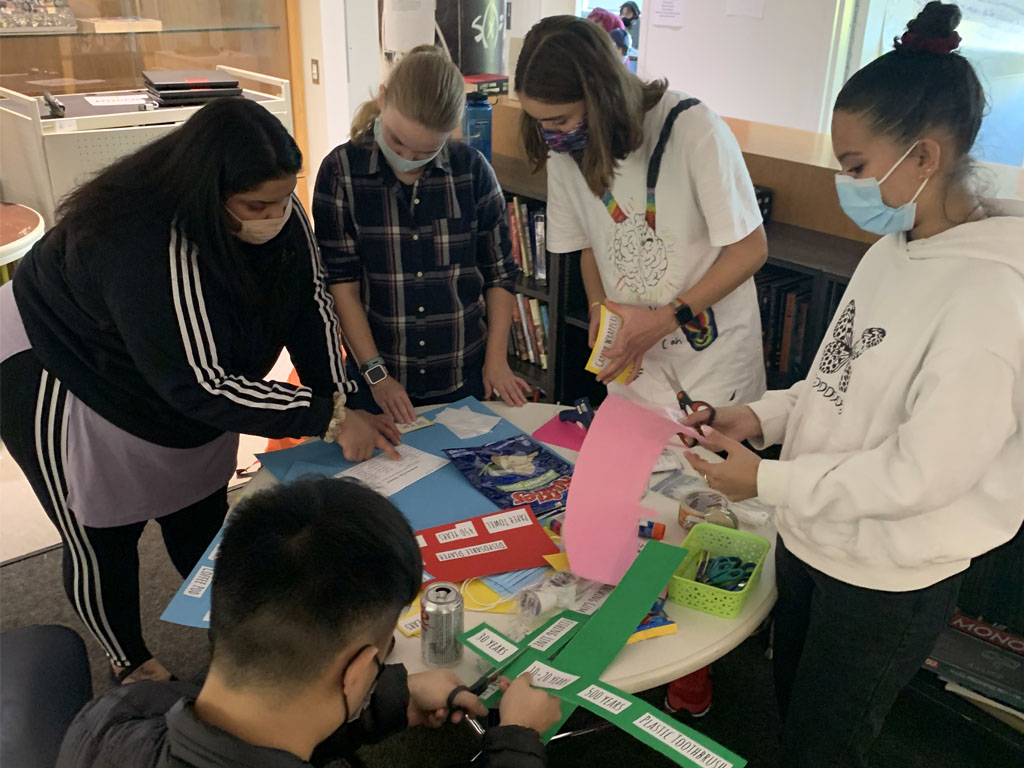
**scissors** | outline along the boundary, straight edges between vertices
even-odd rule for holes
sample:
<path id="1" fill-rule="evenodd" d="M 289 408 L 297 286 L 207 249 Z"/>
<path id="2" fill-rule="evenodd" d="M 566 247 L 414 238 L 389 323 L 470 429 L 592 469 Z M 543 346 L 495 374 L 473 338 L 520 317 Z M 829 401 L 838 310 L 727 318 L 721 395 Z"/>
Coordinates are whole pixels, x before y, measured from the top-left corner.
<path id="1" fill-rule="evenodd" d="M 446 705 L 448 712 L 446 723 L 451 723 L 455 714 L 460 711 L 463 713 L 463 718 L 478 736 L 483 736 L 485 728 L 463 707 L 455 703 L 455 698 L 463 691 L 467 691 L 478 697 L 482 696 L 487 689 L 498 680 L 512 662 L 516 659 L 519 654 L 515 654 L 499 666 L 484 674 L 469 686 L 463 685 L 456 686 L 449 694 Z M 488 712 L 487 721 L 489 727 L 498 726 L 498 709 L 492 709 Z"/>
<path id="2" fill-rule="evenodd" d="M 668 369 L 664 369 L 665 377 L 675 393 L 679 407 L 687 415 L 703 411 L 708 411 L 709 417 L 705 423 L 710 425 L 714 420 L 716 413 L 714 407 L 705 401 L 697 400 L 693 400 L 685 391 L 680 383 L 679 379 L 673 366 Z"/>
<path id="3" fill-rule="evenodd" d="M 722 588 L 731 591 L 736 591 L 746 585 L 757 564 L 751 562 L 743 562 L 739 557 L 726 557 L 722 556 L 711 560 L 704 569 L 701 580 L 705 584 Z"/>
<path id="4" fill-rule="evenodd" d="M 716 410 L 710 403 L 700 400 L 694 400 L 686 393 L 681 384 L 674 368 L 662 369 L 666 379 L 676 394 L 677 402 L 684 414 L 691 415 L 698 412 L 707 411 L 708 417 L 704 423 L 709 426 L 714 422 L 716 415 Z M 696 442 L 691 445 L 686 442 L 687 437 L 680 432 L 679 437 L 685 447 L 693 447 Z M 715 453 L 722 458 L 726 458 L 727 454 L 723 451 Z"/>

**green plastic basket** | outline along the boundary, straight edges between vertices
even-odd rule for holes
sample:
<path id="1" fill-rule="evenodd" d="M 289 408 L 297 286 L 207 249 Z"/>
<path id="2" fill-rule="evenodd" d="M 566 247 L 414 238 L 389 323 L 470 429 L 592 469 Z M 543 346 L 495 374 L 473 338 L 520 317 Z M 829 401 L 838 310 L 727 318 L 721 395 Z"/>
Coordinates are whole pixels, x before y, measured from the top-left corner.
<path id="1" fill-rule="evenodd" d="M 671 579 L 669 586 L 669 598 L 672 602 L 724 618 L 734 618 L 740 613 L 750 593 L 756 588 L 767 555 L 772 545 L 768 540 L 760 536 L 708 523 L 699 523 L 693 527 L 681 546 L 688 550 L 688 554 Z M 694 579 L 701 550 L 708 550 L 713 557 L 724 556 L 740 557 L 746 562 L 755 562 L 756 566 L 746 586 L 741 590 L 733 592 L 698 582 Z"/>

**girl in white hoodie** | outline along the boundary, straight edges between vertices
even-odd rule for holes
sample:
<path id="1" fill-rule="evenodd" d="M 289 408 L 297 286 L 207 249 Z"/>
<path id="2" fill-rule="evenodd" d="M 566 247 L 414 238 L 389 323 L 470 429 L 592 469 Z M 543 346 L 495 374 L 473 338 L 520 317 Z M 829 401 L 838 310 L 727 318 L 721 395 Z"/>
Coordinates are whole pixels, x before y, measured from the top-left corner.
<path id="1" fill-rule="evenodd" d="M 968 61 L 956 53 L 958 7 L 930 1 L 892 50 L 855 74 L 838 95 L 832 125 L 833 148 L 842 170 L 835 180 L 842 209 L 861 227 L 882 236 L 858 265 L 806 380 L 746 406 L 722 407 L 706 430 L 708 447 L 729 453 L 725 462 L 707 462 L 692 454 L 687 457 L 712 487 L 736 500 L 755 496 L 776 507 L 778 603 L 776 607 L 774 665 L 786 766 L 864 766 L 868 749 L 898 693 L 920 667 L 951 614 L 963 573 L 972 559 L 1014 538 L 1024 522 L 1024 204 L 979 200 L 968 185 L 969 153 L 979 129 L 985 102 L 980 82 Z M 739 443 L 746 438 L 759 447 L 782 442 L 780 461 L 762 460 Z"/>

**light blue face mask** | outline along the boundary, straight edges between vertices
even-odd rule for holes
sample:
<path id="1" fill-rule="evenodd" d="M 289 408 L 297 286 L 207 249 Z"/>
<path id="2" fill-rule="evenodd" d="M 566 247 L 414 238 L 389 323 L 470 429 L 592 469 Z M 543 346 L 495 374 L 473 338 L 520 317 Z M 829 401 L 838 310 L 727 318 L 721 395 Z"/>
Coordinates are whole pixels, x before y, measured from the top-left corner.
<path id="1" fill-rule="evenodd" d="M 916 199 L 927 183 L 929 179 L 923 181 L 909 202 L 897 208 L 886 205 L 881 196 L 880 186 L 919 143 L 915 141 L 880 180 L 872 178 L 857 179 L 843 174 L 836 174 L 835 182 L 840 205 L 845 213 L 861 229 L 878 235 L 895 234 L 913 229 L 916 213 Z"/>
<path id="2" fill-rule="evenodd" d="M 433 160 L 440 150 L 428 157 L 420 160 L 410 160 L 402 157 L 395 152 L 386 142 L 382 133 L 381 117 L 377 117 L 374 123 L 374 137 L 377 144 L 391 168 L 398 172 L 408 173 L 421 167 Z"/>
<path id="3" fill-rule="evenodd" d="M 482 577 L 481 580 L 502 598 L 510 598 L 526 587 L 536 583 L 550 570 L 545 566 L 503 573 Z"/>

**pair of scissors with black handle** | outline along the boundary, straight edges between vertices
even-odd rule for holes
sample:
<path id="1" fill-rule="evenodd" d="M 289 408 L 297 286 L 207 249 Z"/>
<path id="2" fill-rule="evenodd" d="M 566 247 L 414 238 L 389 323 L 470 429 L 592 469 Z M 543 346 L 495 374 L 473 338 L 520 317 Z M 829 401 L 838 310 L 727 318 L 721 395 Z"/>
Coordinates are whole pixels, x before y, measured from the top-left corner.
<path id="1" fill-rule="evenodd" d="M 497 681 L 504 670 L 505 664 L 480 677 L 470 686 L 460 685 L 453 688 L 448 697 L 447 702 L 448 715 L 447 722 L 451 722 L 455 714 L 460 711 L 463 713 L 463 718 L 478 735 L 483 736 L 484 729 L 476 719 L 462 706 L 455 703 L 455 698 L 465 690 L 479 698 L 491 684 Z M 493 726 L 498 724 L 498 713 L 497 709 L 490 709 L 487 718 L 489 727 Z"/>
<path id="2" fill-rule="evenodd" d="M 716 409 L 709 403 L 702 400 L 694 400 L 685 392 L 673 367 L 663 371 L 668 382 L 675 393 L 679 408 L 684 414 L 689 415 L 706 412 L 708 417 L 700 424 L 695 426 L 699 432 L 702 425 L 712 426 L 716 416 Z M 687 440 L 694 440 L 682 434 L 678 434 L 684 445 L 690 448 L 695 447 L 696 442 L 688 443 Z M 727 458 L 727 453 L 723 451 L 714 452 L 722 458 Z"/>

